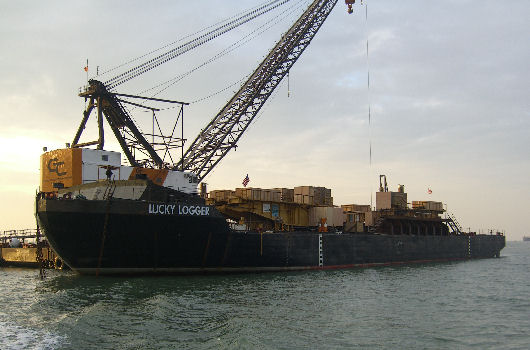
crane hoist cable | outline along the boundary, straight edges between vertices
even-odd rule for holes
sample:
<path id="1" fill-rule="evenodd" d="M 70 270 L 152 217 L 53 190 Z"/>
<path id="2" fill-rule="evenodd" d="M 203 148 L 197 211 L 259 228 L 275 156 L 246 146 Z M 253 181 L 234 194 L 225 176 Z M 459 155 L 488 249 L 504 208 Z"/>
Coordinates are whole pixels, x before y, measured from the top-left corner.
<path id="1" fill-rule="evenodd" d="M 372 147 L 372 127 L 371 102 L 370 79 L 369 41 L 368 13 L 368 4 L 369 3 L 365 2 L 365 17 L 366 39 L 366 58 L 367 80 L 367 91 L 368 113 L 368 127 L 369 149 L 369 167 L 370 175 L 371 177 L 373 172 Z M 371 187 L 370 190 L 370 206 L 373 207 L 373 192 Z"/>
<path id="2" fill-rule="evenodd" d="M 241 16 L 248 12 L 261 7 L 265 4 L 271 2 L 269 0 L 254 7 L 238 13 L 232 17 L 226 18 L 220 21 L 203 28 L 191 34 L 189 34 L 170 43 L 168 43 L 158 48 L 152 50 L 142 55 L 135 58 L 129 60 L 123 63 L 96 74 L 95 78 L 102 76 L 121 68 L 155 53 L 170 47 L 185 40 L 199 35 L 199 34 L 214 28 L 221 26 L 221 25 Z"/>
<path id="3" fill-rule="evenodd" d="M 162 93 L 175 84 L 179 82 L 198 70 L 217 60 L 231 52 L 248 43 L 251 42 L 261 35 L 291 16 L 300 9 L 300 3 L 306 3 L 310 0 L 295 0 L 295 2 L 289 7 L 260 26 L 233 43 L 212 57 L 188 71 L 150 88 L 140 92 L 139 95 L 143 95 L 155 89 L 161 89 L 149 96 L 154 97 Z M 211 93 L 206 96 L 199 97 L 189 103 L 192 104 L 206 100 L 223 92 L 247 79 L 250 74 L 242 78 L 215 92 Z M 178 107 L 172 106 L 172 107 L 163 108 L 159 110 L 170 110 Z"/>
<path id="4" fill-rule="evenodd" d="M 254 9 L 231 21 L 220 26 L 213 30 L 187 42 L 131 69 L 108 80 L 104 84 L 108 89 L 112 89 L 132 79 L 177 57 L 230 31 L 276 8 L 285 4 L 292 0 L 273 0 L 268 3 L 256 9 Z"/>
<path id="5" fill-rule="evenodd" d="M 163 92 L 173 85 L 177 83 L 191 74 L 196 71 L 219 59 L 227 54 L 252 41 L 289 17 L 299 9 L 299 4 L 308 0 L 298 0 L 294 4 L 260 26 L 225 48 L 209 59 L 198 65 L 188 71 L 159 84 L 151 88 L 142 91 L 138 94 L 143 95 L 148 92 L 156 89 L 160 89 L 150 97 L 156 96 Z M 206 98 L 200 98 L 197 100 L 203 100 Z"/>

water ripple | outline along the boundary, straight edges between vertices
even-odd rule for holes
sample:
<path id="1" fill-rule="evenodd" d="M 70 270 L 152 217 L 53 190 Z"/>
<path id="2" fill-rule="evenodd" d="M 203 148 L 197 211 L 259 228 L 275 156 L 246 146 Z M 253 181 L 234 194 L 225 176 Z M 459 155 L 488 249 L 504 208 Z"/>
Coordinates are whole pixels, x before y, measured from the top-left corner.
<path id="1" fill-rule="evenodd" d="M 530 341 L 528 334 L 530 327 L 530 275 L 530 244 L 509 243 L 502 258 L 464 262 L 347 270 L 217 276 L 126 278 L 100 278 L 79 276 L 67 271 L 50 271 L 45 281 L 39 281 L 36 270 L 0 268 L 0 349 L 299 349 L 499 349 L 526 349 Z"/>

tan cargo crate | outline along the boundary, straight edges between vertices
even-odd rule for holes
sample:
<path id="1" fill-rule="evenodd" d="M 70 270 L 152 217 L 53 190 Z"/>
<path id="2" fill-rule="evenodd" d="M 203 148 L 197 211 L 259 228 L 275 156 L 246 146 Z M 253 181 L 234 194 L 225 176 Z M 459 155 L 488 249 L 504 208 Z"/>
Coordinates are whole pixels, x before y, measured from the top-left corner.
<path id="1" fill-rule="evenodd" d="M 276 190 L 281 192 L 281 201 L 286 202 L 294 202 L 294 189 L 284 188 L 275 188 L 272 190 Z"/>
<path id="2" fill-rule="evenodd" d="M 443 211 L 443 204 L 442 202 L 430 201 L 413 201 L 412 204 L 412 208 L 415 209 L 423 209 L 435 211 Z"/>
<path id="3" fill-rule="evenodd" d="M 231 198 L 234 194 L 236 192 L 229 190 L 214 190 L 209 192 L 209 198 L 213 199 L 217 201 L 226 201 Z"/>
<path id="4" fill-rule="evenodd" d="M 244 192 L 248 189 L 246 188 L 236 188 L 235 192 L 235 196 L 239 198 L 244 198 Z"/>
<path id="5" fill-rule="evenodd" d="M 294 202 L 299 203 L 303 203 L 303 195 L 301 194 L 295 194 L 294 197 Z"/>
<path id="6" fill-rule="evenodd" d="M 370 211 L 370 207 L 369 205 L 359 204 L 344 204 L 340 206 L 344 212 L 358 212 L 365 213 L 368 211 Z"/>
<path id="7" fill-rule="evenodd" d="M 298 186 L 294 188 L 294 191 L 295 195 L 298 194 L 306 195 L 309 196 L 314 197 L 314 187 L 312 186 Z"/>
<path id="8" fill-rule="evenodd" d="M 341 208 L 335 207 L 331 207 L 316 207 L 310 208 L 309 213 L 309 226 L 318 226 L 320 223 L 322 218 L 325 218 L 328 226 L 333 226 L 338 227 L 343 226 L 345 220 L 345 216 Z"/>
<path id="9" fill-rule="evenodd" d="M 261 192 L 261 197 L 260 195 L 261 201 L 271 201 L 272 196 L 271 195 L 271 190 L 266 189 L 262 189 Z"/>
<path id="10" fill-rule="evenodd" d="M 303 199 L 302 203 L 304 204 L 313 205 L 314 203 L 314 198 L 313 196 L 303 195 Z"/>
<path id="11" fill-rule="evenodd" d="M 248 200 L 261 200 L 261 189 L 259 188 L 237 188 L 234 194 L 236 197 Z"/>
<path id="12" fill-rule="evenodd" d="M 415 209 L 423 209 L 424 207 L 424 202 L 422 201 L 412 201 L 412 208 Z"/>
<path id="13" fill-rule="evenodd" d="M 341 205 L 341 209 L 342 208 L 344 212 L 365 212 L 370 211 L 370 205 L 363 205 L 353 204 L 350 204 L 346 205 Z"/>
<path id="14" fill-rule="evenodd" d="M 329 206 L 333 206 L 333 197 L 328 197 L 324 199 L 324 203 L 322 204 Z"/>

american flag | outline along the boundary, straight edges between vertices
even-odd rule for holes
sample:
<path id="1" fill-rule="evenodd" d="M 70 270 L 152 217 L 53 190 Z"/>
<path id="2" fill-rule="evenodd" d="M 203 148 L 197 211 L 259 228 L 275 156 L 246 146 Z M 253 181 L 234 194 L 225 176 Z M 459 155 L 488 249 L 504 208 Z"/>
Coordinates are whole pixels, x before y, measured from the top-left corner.
<path id="1" fill-rule="evenodd" d="M 245 188 L 250 181 L 248 174 L 247 174 L 242 183 Z"/>

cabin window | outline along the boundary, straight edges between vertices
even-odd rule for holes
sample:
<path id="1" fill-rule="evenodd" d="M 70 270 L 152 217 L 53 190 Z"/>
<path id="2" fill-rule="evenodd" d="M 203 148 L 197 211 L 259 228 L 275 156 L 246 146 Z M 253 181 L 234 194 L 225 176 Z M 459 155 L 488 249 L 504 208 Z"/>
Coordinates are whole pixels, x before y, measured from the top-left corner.
<path id="1" fill-rule="evenodd" d="M 102 161 L 108 161 L 108 155 L 102 155 Z"/>

